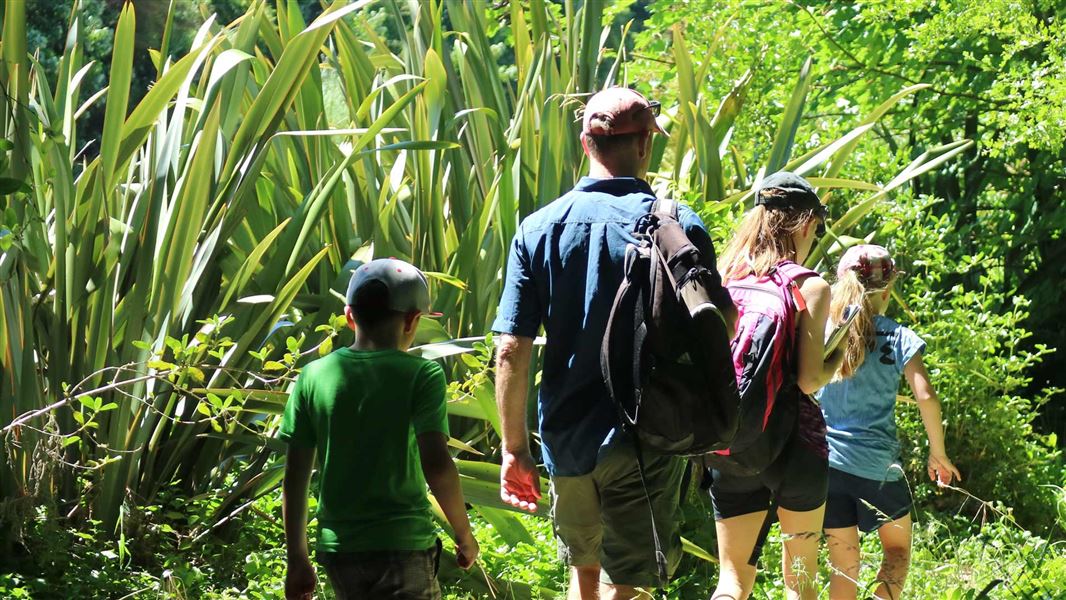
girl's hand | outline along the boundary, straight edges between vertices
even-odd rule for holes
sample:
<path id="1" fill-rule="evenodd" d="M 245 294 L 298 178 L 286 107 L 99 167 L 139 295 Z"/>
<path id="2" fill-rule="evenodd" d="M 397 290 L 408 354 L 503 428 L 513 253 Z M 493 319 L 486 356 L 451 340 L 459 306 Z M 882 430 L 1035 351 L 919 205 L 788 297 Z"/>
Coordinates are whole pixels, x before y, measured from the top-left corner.
<path id="1" fill-rule="evenodd" d="M 961 481 L 962 477 L 958 470 L 948 457 L 944 454 L 931 454 L 928 459 L 927 463 L 928 473 L 930 480 L 935 482 L 942 487 L 950 484 L 955 479 Z"/>

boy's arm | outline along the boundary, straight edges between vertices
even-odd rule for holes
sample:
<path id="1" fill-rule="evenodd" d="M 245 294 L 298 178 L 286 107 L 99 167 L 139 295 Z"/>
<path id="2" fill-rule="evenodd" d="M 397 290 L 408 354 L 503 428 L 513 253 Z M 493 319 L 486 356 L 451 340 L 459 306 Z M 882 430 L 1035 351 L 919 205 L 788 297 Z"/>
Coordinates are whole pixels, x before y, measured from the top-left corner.
<path id="1" fill-rule="evenodd" d="M 942 485 L 950 484 L 953 477 L 962 480 L 960 473 L 947 456 L 945 445 L 940 402 L 930 383 L 921 353 L 917 353 L 905 364 L 904 373 L 917 402 L 919 411 L 929 440 L 930 454 L 927 467 L 930 480 L 935 481 Z"/>
<path id="2" fill-rule="evenodd" d="M 472 534 L 457 470 L 447 448 L 447 437 L 441 432 L 425 432 L 417 436 L 422 470 L 429 487 L 442 509 L 448 522 L 455 531 L 457 546 L 457 558 L 460 567 L 467 569 L 472 566 L 479 552 L 478 545 Z"/>
<path id="3" fill-rule="evenodd" d="M 285 532 L 288 564 L 286 577 L 285 594 L 287 600 L 311 599 L 316 583 L 314 568 L 310 561 L 307 538 L 307 508 L 309 487 L 316 449 L 290 445 L 288 449 L 283 484 L 283 517 Z"/>
<path id="4" fill-rule="evenodd" d="M 496 373 L 496 396 L 501 421 L 502 439 L 501 498 L 507 503 L 531 512 L 536 512 L 536 503 L 541 497 L 539 473 L 531 456 L 526 420 L 528 396 L 528 379 L 534 338 L 504 334 L 499 337 Z"/>

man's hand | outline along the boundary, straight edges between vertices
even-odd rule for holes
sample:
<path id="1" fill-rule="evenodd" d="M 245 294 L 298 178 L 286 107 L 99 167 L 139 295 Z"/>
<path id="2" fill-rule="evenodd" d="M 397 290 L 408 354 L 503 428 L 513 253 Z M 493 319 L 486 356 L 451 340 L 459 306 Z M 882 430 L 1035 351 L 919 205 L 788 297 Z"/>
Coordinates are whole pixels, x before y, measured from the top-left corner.
<path id="1" fill-rule="evenodd" d="M 537 502 L 541 497 L 539 473 L 533 460 L 528 452 L 512 453 L 504 450 L 502 457 L 501 472 L 501 497 L 503 501 L 518 508 L 532 512 L 537 510 Z"/>
<path id="2" fill-rule="evenodd" d="M 942 487 L 951 484 L 954 479 L 962 480 L 961 475 L 958 470 L 949 458 L 945 455 L 931 454 L 928 459 L 927 464 L 928 473 L 930 480 L 935 482 Z"/>
<path id="3" fill-rule="evenodd" d="M 287 566 L 285 586 L 285 600 L 311 600 L 317 581 L 314 568 L 308 557 L 302 559 L 290 560 Z"/>
<path id="4" fill-rule="evenodd" d="M 456 556 L 458 565 L 465 570 L 470 569 L 474 564 L 480 552 L 479 546 L 472 534 L 468 532 L 465 536 L 460 536 L 457 542 Z"/>

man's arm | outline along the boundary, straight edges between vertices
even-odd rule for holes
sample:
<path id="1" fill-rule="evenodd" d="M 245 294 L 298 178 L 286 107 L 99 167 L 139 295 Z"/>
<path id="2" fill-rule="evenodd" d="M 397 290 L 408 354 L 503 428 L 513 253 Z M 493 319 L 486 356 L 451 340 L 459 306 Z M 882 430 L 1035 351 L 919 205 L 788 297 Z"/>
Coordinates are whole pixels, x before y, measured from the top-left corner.
<path id="1" fill-rule="evenodd" d="M 316 584 L 315 570 L 310 561 L 307 538 L 307 510 L 309 486 L 315 455 L 315 449 L 290 445 L 288 450 L 283 485 L 283 516 L 287 553 L 287 570 L 285 588 L 286 600 L 302 600 L 311 598 Z"/>
<path id="2" fill-rule="evenodd" d="M 536 510 L 536 503 L 541 497 L 539 474 L 530 452 L 526 416 L 528 397 L 528 380 L 533 344 L 533 338 L 503 334 L 499 336 L 496 372 L 496 398 L 501 421 L 502 437 L 501 498 L 509 504 L 532 512 Z"/>
<path id="3" fill-rule="evenodd" d="M 430 489 L 440 505 L 448 522 L 455 532 L 457 547 L 457 558 L 460 567 L 468 569 L 472 566 L 479 552 L 479 547 L 472 534 L 457 470 L 447 448 L 447 437 L 441 432 L 426 432 L 417 436 L 422 470 Z"/>

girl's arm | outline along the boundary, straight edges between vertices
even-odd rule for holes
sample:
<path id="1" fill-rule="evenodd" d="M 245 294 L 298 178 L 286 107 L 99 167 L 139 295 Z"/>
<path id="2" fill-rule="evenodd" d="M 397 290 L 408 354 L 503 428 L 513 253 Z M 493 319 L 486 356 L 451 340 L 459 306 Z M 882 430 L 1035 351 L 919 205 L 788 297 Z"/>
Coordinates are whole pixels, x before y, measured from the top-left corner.
<path id="1" fill-rule="evenodd" d="M 798 385 L 805 394 L 812 394 L 831 381 L 843 359 L 843 352 L 839 347 L 827 360 L 823 360 L 826 324 L 829 313 L 831 297 L 830 285 L 821 277 L 809 276 L 800 283 L 800 292 L 807 306 L 807 310 L 800 312 L 797 334 L 799 358 Z"/>
<path id="2" fill-rule="evenodd" d="M 905 366 L 904 373 L 917 402 L 920 414 L 924 424 L 929 442 L 930 452 L 927 465 L 928 473 L 931 481 L 936 481 L 940 485 L 949 485 L 954 478 L 962 480 L 960 473 L 947 455 L 945 447 L 941 408 L 939 400 L 930 383 L 921 353 L 917 353 Z"/>

